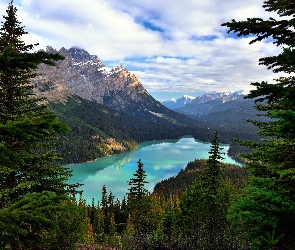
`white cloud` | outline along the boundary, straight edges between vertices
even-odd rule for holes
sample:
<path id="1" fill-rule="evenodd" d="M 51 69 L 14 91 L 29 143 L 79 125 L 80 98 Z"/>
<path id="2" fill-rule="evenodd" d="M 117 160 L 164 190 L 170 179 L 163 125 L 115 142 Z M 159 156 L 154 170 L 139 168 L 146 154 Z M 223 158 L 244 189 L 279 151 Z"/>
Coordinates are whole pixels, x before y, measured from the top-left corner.
<path id="1" fill-rule="evenodd" d="M 260 17 L 267 18 L 270 14 L 262 9 L 263 0 L 238 1 L 234 0 L 208 0 L 204 1 L 194 0 L 128 0 L 124 1 L 118 0 L 14 0 L 14 4 L 19 8 L 18 15 L 19 19 L 25 26 L 30 35 L 25 38 L 28 43 L 40 43 L 40 48 L 44 48 L 49 45 L 55 48 L 78 46 L 86 49 L 89 53 L 97 55 L 103 62 L 107 61 L 111 65 L 122 64 L 133 72 L 147 89 L 152 92 L 158 91 L 183 92 L 246 89 L 250 89 L 250 82 L 266 80 L 271 81 L 274 75 L 263 66 L 258 66 L 258 59 L 265 56 L 278 54 L 278 50 L 272 44 L 265 42 L 249 45 L 249 38 L 235 39 L 227 35 L 227 29 L 220 25 L 232 19 L 244 20 L 248 17 Z M 6 0 L 0 0 L 0 6 L 3 11 L 10 1 Z"/>
<path id="2" fill-rule="evenodd" d="M 96 54 L 103 60 L 117 60 L 122 59 L 127 56 L 132 56 L 141 54 L 144 56 L 149 56 L 150 44 L 159 43 L 160 37 L 144 29 L 141 25 L 134 23 L 132 17 L 126 13 L 114 9 L 109 6 L 108 2 L 103 0 L 96 1 L 92 0 L 74 0 L 63 0 L 59 1 L 53 0 L 49 1 L 37 0 L 23 0 L 19 11 L 20 13 L 19 17 L 29 31 L 33 36 L 40 35 L 45 38 L 41 40 L 40 45 L 44 47 L 48 45 L 56 47 L 67 47 L 76 46 L 83 47 L 91 53 Z M 45 42 L 53 42 L 55 44 L 45 44 Z"/>
<path id="3" fill-rule="evenodd" d="M 132 61 L 126 62 L 127 67 L 130 66 L 130 68 L 146 69 L 142 74 L 140 71 L 134 72 L 141 81 L 144 82 L 147 89 L 153 91 L 158 91 L 162 88 L 168 91 L 172 91 L 176 88 L 181 92 L 187 90 L 187 92 L 220 90 L 221 91 L 243 89 L 249 89 L 251 82 L 266 80 L 272 81 L 273 74 L 263 66 L 258 66 L 258 58 L 277 53 L 277 49 L 271 44 L 259 44 L 249 45 L 249 39 L 242 39 L 237 43 L 236 39 L 228 38 L 224 38 L 217 40 L 211 41 L 204 44 L 200 43 L 196 50 L 185 55 L 189 58 L 173 58 L 157 57 L 140 62 L 133 63 Z"/>

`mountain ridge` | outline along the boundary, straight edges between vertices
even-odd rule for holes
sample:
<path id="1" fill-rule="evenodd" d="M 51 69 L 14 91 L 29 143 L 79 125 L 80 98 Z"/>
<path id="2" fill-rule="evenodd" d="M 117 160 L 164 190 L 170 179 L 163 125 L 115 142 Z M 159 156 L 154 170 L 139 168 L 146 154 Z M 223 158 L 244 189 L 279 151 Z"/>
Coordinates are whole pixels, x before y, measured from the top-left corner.
<path id="1" fill-rule="evenodd" d="M 239 91 L 230 91 L 222 92 L 212 91 L 196 97 L 193 97 L 189 95 L 185 95 L 179 98 L 173 98 L 167 101 L 168 100 L 162 100 L 161 103 L 165 106 L 171 109 L 181 113 L 190 114 L 194 114 L 194 111 L 189 112 L 188 110 L 193 110 L 195 109 L 197 105 L 207 103 L 210 101 L 218 101 L 223 104 L 224 103 L 238 99 L 240 99 L 244 98 L 244 96 L 248 94 L 248 92 L 241 90 L 237 90 Z"/>
<path id="2" fill-rule="evenodd" d="M 153 98 L 145 89 L 135 76 L 121 65 L 109 70 L 96 56 L 91 55 L 83 49 L 77 48 L 55 50 L 51 47 L 47 47 L 47 52 L 64 54 L 65 59 L 56 63 L 55 67 L 42 65 L 38 68 L 40 76 L 32 81 L 37 86 L 36 94 L 47 98 L 51 109 L 56 112 L 60 120 L 70 126 L 72 130 L 68 136 L 60 138 L 67 143 L 58 149 L 65 154 L 65 159 L 61 164 L 67 164 L 91 161 L 101 157 L 134 149 L 139 143 L 150 140 L 177 139 L 189 134 L 200 140 L 209 141 L 213 135 L 213 131 L 208 131 L 202 122 L 171 110 L 167 108 Z"/>
<path id="3" fill-rule="evenodd" d="M 214 118 L 214 111 L 221 112 L 228 109 L 216 109 L 216 107 L 224 107 L 231 102 L 243 101 L 239 93 L 235 94 L 234 100 L 230 100 L 228 93 L 211 92 L 205 95 L 209 101 L 205 102 L 205 97 L 197 97 L 182 108 L 206 105 L 210 104 L 212 107 L 209 113 L 213 115 L 200 117 L 193 112 L 180 112 L 179 109 L 173 110 L 169 109 L 153 98 L 138 80 L 136 76 L 120 65 L 112 69 L 106 68 L 97 56 L 91 55 L 86 51 L 75 47 L 68 49 L 62 48 L 58 51 L 51 47 L 47 47 L 47 52 L 60 53 L 65 56 L 65 59 L 57 63 L 56 67 L 41 65 L 39 69 L 41 75 L 32 81 L 37 87 L 37 95 L 46 97 L 52 108 L 58 115 L 61 120 L 71 126 L 72 130 L 71 134 L 65 139 L 70 146 L 61 149 L 62 153 L 69 151 L 73 154 L 66 159 L 66 163 L 75 163 L 89 161 L 108 155 L 134 149 L 141 142 L 160 139 L 178 139 L 185 135 L 191 135 L 198 139 L 205 141 L 210 141 L 215 131 L 219 133 L 220 142 L 233 145 L 231 138 L 242 135 L 238 125 L 230 124 L 225 120 L 221 126 Z M 248 128 L 242 137 L 252 136 L 252 132 Z M 235 151 L 232 155 L 236 155 Z"/>
<path id="4" fill-rule="evenodd" d="M 50 53 L 59 53 L 65 57 L 65 59 L 56 63 L 56 67 L 51 67 L 43 64 L 39 68 L 40 76 L 32 81 L 38 86 L 47 86 L 47 93 L 42 93 L 52 102 L 56 101 L 60 102 L 62 101 L 66 102 L 68 96 L 72 94 L 79 96 L 86 100 L 92 100 L 111 108 L 125 112 L 138 118 L 155 122 L 180 124 L 185 125 L 189 125 L 196 122 L 187 117 L 173 111 L 167 108 L 152 97 L 139 81 L 134 74 L 130 73 L 126 68 L 120 65 L 111 69 L 106 68 L 97 56 L 91 55 L 86 51 L 82 49 L 73 47 L 69 49 L 62 48 L 58 51 L 51 47 L 47 47 L 46 51 Z M 39 94 L 43 92 L 39 89 Z M 56 91 L 58 89 L 61 91 Z"/>
<path id="5" fill-rule="evenodd" d="M 191 96 L 187 95 L 185 95 L 181 97 L 176 99 L 177 98 L 173 98 L 167 101 L 168 100 L 164 100 L 160 101 L 162 104 L 168 108 L 173 110 L 177 108 L 180 108 L 186 105 L 187 104 L 191 103 L 192 100 L 196 98 L 196 97 Z"/>

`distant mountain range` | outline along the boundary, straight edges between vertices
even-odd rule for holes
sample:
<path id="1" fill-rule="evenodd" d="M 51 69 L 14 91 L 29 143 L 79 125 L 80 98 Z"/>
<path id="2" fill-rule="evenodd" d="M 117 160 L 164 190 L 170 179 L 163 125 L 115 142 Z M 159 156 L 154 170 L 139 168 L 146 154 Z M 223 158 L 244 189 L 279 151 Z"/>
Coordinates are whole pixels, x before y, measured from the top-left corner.
<path id="1" fill-rule="evenodd" d="M 163 105 L 170 109 L 174 110 L 175 109 L 180 108 L 192 102 L 196 97 L 191 96 L 187 95 L 185 95 L 182 97 L 177 99 L 173 98 L 169 100 L 164 100 L 160 101 Z"/>
<path id="2" fill-rule="evenodd" d="M 179 98 L 173 102 L 178 104 L 174 106 L 174 111 L 184 114 L 204 124 L 208 129 L 219 132 L 222 141 L 230 144 L 230 148 L 228 154 L 232 157 L 238 160 L 237 155 L 242 152 L 249 152 L 249 149 L 240 146 L 231 139 L 236 138 L 244 140 L 252 140 L 257 141 L 261 138 L 258 134 L 258 129 L 251 122 L 247 122 L 247 120 L 265 120 L 266 118 L 262 116 L 257 117 L 257 113 L 261 114 L 254 108 L 255 104 L 253 99 L 244 99 L 248 92 L 244 91 L 235 91 L 233 92 L 213 92 L 204 94 L 193 99 L 187 103 L 182 102 L 186 98 Z M 162 103 L 166 105 L 163 101 Z"/>
<path id="3" fill-rule="evenodd" d="M 198 113 L 202 114 L 206 113 L 211 112 L 212 108 L 216 111 L 215 108 L 218 108 L 220 105 L 231 101 L 243 99 L 247 92 L 243 91 L 239 91 L 217 92 L 215 91 L 210 93 L 206 93 L 201 96 L 193 97 L 188 95 L 184 95 L 183 97 L 176 99 L 174 98 L 168 101 L 161 101 L 162 104 L 167 107 L 178 112 L 186 114 L 198 114 Z"/>
<path id="4" fill-rule="evenodd" d="M 226 127 L 230 128 L 237 127 L 234 129 L 250 129 L 254 131 L 252 132 L 257 132 L 253 126 L 244 120 L 251 119 L 257 119 L 257 115 L 258 111 L 254 107 L 254 100 L 250 99 L 245 99 L 247 92 L 243 91 L 236 91 L 232 92 L 228 92 L 213 92 L 204 94 L 193 99 L 188 103 L 179 108 L 175 108 L 174 110 L 180 113 L 188 116 L 197 120 L 201 121 L 211 128 L 221 127 Z M 183 101 L 183 98 L 178 99 Z M 261 119 L 263 120 L 263 116 Z"/>

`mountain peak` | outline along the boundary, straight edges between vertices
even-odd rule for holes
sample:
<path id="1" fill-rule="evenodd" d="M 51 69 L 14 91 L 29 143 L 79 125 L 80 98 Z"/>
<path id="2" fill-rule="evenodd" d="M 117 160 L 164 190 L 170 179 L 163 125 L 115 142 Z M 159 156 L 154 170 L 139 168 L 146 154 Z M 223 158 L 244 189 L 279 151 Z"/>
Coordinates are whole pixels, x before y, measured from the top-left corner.
<path id="1" fill-rule="evenodd" d="M 182 107 L 187 104 L 191 103 L 191 101 L 195 99 L 195 97 L 187 95 L 185 95 L 180 98 L 176 99 L 177 98 L 173 98 L 168 101 L 161 101 L 161 103 L 165 106 L 170 109 L 174 109 Z"/>
<path id="2" fill-rule="evenodd" d="M 141 113 L 148 105 L 153 112 L 156 106 L 158 109 L 158 102 L 150 96 L 148 92 L 138 80 L 135 75 L 128 71 L 123 65 L 119 65 L 113 68 L 106 67 L 99 59 L 96 55 L 90 55 L 85 49 L 74 47 L 67 49 L 63 47 L 57 52 L 65 57 L 65 59 L 57 62 L 55 67 L 50 67 L 46 65 L 40 65 L 39 70 L 42 75 L 37 81 L 58 83 L 60 84 L 64 84 L 71 93 L 79 96 L 87 100 L 93 100 L 99 103 L 118 110 L 126 111 L 132 113 Z M 48 51 L 56 52 L 52 47 L 48 47 Z"/>
<path id="3" fill-rule="evenodd" d="M 53 53 L 51 54 L 56 53 L 58 52 L 53 48 L 50 46 L 46 46 L 46 50 L 44 50 L 48 53 Z"/>
<path id="4" fill-rule="evenodd" d="M 182 96 L 186 99 L 195 99 L 196 97 L 191 96 L 187 95 Z"/>
<path id="5" fill-rule="evenodd" d="M 81 48 L 75 47 L 71 47 L 68 51 L 71 56 L 75 59 L 82 61 L 88 61 L 92 60 L 91 55 L 85 50 Z"/>

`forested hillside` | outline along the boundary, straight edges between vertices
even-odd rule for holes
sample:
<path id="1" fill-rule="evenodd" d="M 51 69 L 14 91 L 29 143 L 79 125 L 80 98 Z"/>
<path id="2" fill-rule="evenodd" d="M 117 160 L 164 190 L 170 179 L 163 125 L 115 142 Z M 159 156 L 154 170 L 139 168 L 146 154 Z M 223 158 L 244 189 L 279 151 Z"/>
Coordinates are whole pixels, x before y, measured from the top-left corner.
<path id="1" fill-rule="evenodd" d="M 190 188 L 193 184 L 196 178 L 202 175 L 206 170 L 207 165 L 207 160 L 201 159 L 197 159 L 188 163 L 184 170 L 182 170 L 175 176 L 171 177 L 156 184 L 154 188 L 154 193 L 162 193 L 167 198 L 172 195 L 178 194 L 180 196 L 186 192 L 186 190 Z M 237 190 L 246 186 L 246 181 L 250 173 L 248 169 L 244 167 L 232 164 L 222 163 L 223 175 L 222 177 L 225 182 L 230 180 L 233 185 Z"/>
<path id="2" fill-rule="evenodd" d="M 74 163 L 90 161 L 104 156 L 122 152 L 133 149 L 140 143 L 145 141 L 167 139 L 178 139 L 185 135 L 192 135 L 200 140 L 207 141 L 212 138 L 213 130 L 209 130 L 200 122 L 196 122 L 190 126 L 186 126 L 174 124 L 173 122 L 169 123 L 165 120 L 156 122 L 144 120 L 135 117 L 124 112 L 112 109 L 93 101 L 89 101 L 77 96 L 68 97 L 67 102 L 51 104 L 51 109 L 55 111 L 61 120 L 70 126 L 71 131 L 68 135 L 61 138 L 66 144 L 58 148 L 65 154 L 62 163 Z M 189 117 L 182 122 L 191 121 Z M 179 114 L 179 117 L 184 116 Z"/>
<path id="3" fill-rule="evenodd" d="M 229 156 L 234 159 L 242 162 L 242 160 L 239 156 L 239 154 L 252 152 L 249 148 L 241 146 L 235 142 L 234 138 L 238 138 L 242 140 L 252 140 L 258 142 L 261 138 L 258 133 L 259 129 L 250 122 L 246 120 L 253 120 L 257 119 L 257 114 L 262 115 L 266 112 L 255 110 L 255 100 L 251 99 L 244 99 L 245 95 L 240 91 L 235 92 L 214 92 L 205 94 L 194 99 L 192 103 L 185 105 L 181 108 L 176 109 L 174 110 L 190 117 L 201 123 L 206 127 L 211 130 L 219 132 L 220 140 L 224 143 L 228 143 L 230 146 L 228 153 Z M 259 120 L 264 121 L 269 121 L 269 117 L 261 116 L 260 115 Z"/>
<path id="4" fill-rule="evenodd" d="M 247 149 L 238 145 L 232 138 L 259 140 L 256 127 L 251 124 L 246 122 L 243 117 L 255 118 L 252 111 L 248 112 L 248 105 L 238 107 L 222 112 L 212 113 L 207 116 L 202 116 L 195 119 L 190 118 L 172 111 L 170 116 L 175 118 L 170 122 L 166 119 L 149 120 L 145 114 L 143 119 L 135 117 L 122 111 L 115 110 L 94 101 L 85 100 L 80 97 L 69 95 L 66 102 L 51 102 L 51 109 L 59 115 L 60 120 L 64 122 L 70 126 L 71 132 L 66 136 L 61 137 L 65 140 L 66 144 L 58 149 L 65 154 L 62 164 L 86 162 L 108 155 L 119 153 L 136 148 L 139 143 L 152 140 L 171 139 L 178 139 L 185 135 L 191 135 L 197 139 L 204 141 L 210 141 L 214 132 L 218 130 L 221 143 L 225 143 L 230 145 L 228 155 L 234 159 L 240 161 L 238 155 L 242 152 L 247 152 Z M 175 124 L 176 119 L 181 120 L 184 125 Z"/>
<path id="5" fill-rule="evenodd" d="M 254 120 L 257 118 L 257 114 L 262 114 L 265 112 L 257 111 L 254 107 L 254 100 L 250 99 L 243 99 L 243 98 L 224 103 L 228 105 L 221 104 L 221 100 L 217 101 L 221 107 L 223 105 L 225 106 L 218 109 L 224 109 L 221 111 L 216 111 L 213 107 L 210 112 L 205 112 L 205 114 L 192 114 L 188 116 L 202 122 L 208 127 L 214 131 L 218 131 L 220 134 L 221 141 L 228 143 L 230 147 L 228 151 L 228 155 L 232 158 L 238 161 L 242 159 L 238 156 L 242 153 L 248 153 L 252 151 L 248 148 L 244 147 L 237 143 L 232 139 L 237 138 L 241 140 L 252 140 L 258 142 L 261 137 L 258 133 L 259 129 L 250 122 L 246 122 L 249 120 Z M 260 115 L 259 120 L 264 121 L 270 120 L 268 118 Z M 206 105 L 210 105 L 211 102 L 206 104 Z"/>

